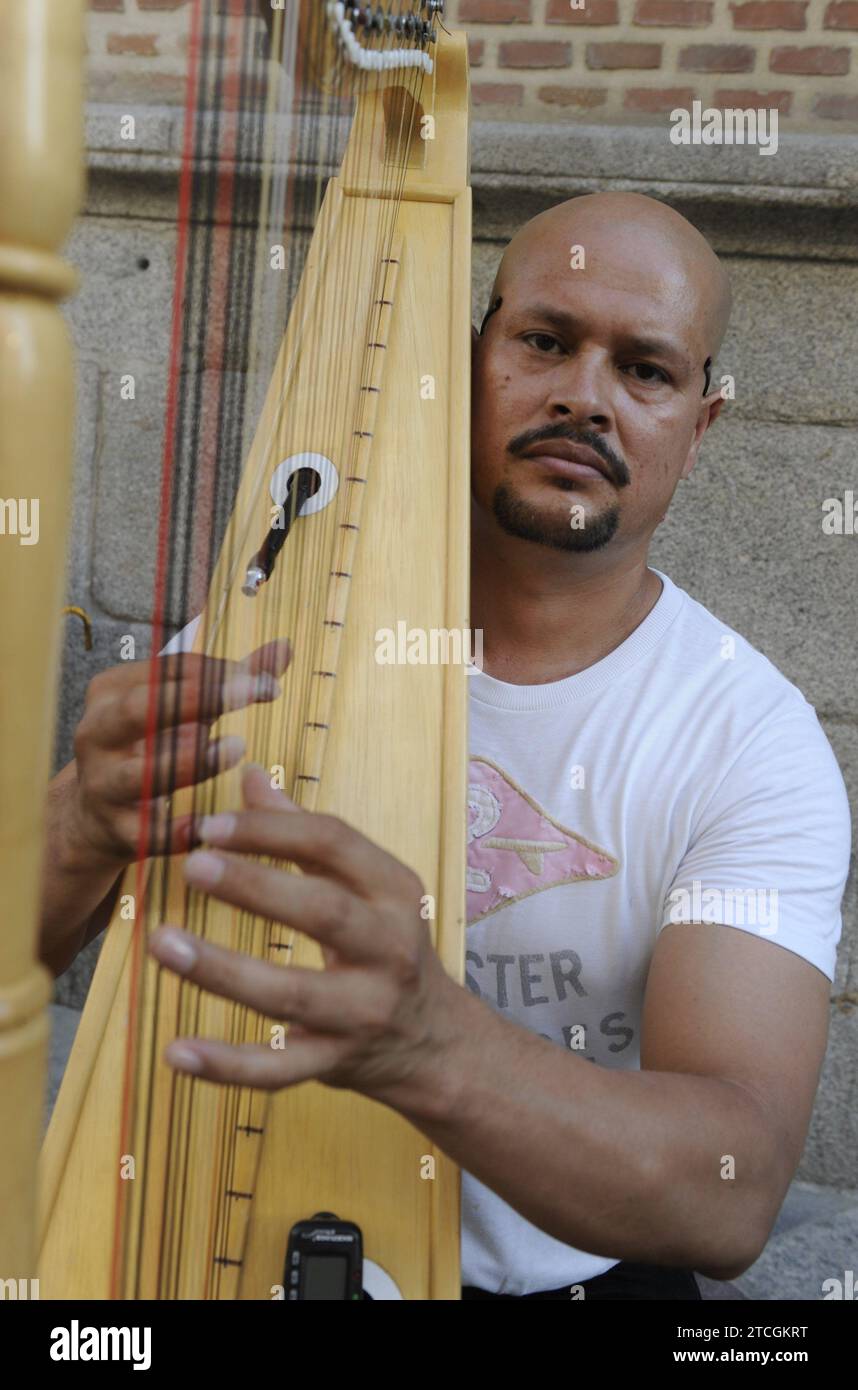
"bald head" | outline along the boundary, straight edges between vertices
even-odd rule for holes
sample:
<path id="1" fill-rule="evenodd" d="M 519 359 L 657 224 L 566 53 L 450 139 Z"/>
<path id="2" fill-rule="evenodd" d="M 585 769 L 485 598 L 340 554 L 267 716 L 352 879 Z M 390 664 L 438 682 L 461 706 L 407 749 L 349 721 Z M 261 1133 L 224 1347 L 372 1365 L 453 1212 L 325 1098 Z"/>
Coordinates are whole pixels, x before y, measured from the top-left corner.
<path id="1" fill-rule="evenodd" d="M 575 274 L 595 277 L 617 294 L 635 293 L 649 311 L 647 318 L 667 318 L 690 339 L 689 349 L 702 360 L 716 356 L 728 324 L 731 305 L 731 288 L 725 269 L 705 238 L 684 217 L 658 200 L 635 193 L 608 192 L 574 197 L 534 217 L 517 232 L 505 251 L 493 285 L 492 302 L 499 296 L 506 298 L 526 281 L 541 280 L 547 284 L 569 268 L 571 246 L 584 247 L 584 267 Z"/>

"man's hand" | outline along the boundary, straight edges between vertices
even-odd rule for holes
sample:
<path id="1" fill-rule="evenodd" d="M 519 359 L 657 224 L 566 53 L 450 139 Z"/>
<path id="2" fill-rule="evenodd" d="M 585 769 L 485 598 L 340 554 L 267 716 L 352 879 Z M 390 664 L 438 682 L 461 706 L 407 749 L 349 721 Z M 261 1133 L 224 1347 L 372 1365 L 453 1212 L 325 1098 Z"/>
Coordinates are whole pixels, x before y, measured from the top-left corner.
<path id="1" fill-rule="evenodd" d="M 204 781 L 238 762 L 244 750 L 240 740 L 227 738 L 211 742 L 211 727 L 221 714 L 261 700 L 274 699 L 280 690 L 276 679 L 287 666 L 290 655 L 289 643 L 281 639 L 260 647 L 241 663 L 190 654 L 155 658 L 148 662 L 124 663 L 97 676 L 88 687 L 84 714 L 75 736 L 75 759 L 50 782 L 47 799 L 40 954 L 56 975 L 66 968 L 79 950 L 107 924 L 117 878 L 138 853 L 173 853 L 191 846 L 189 816 L 169 820 L 159 799 L 175 789 Z M 152 749 L 146 754 L 151 708 L 153 714 Z"/>
<path id="2" fill-rule="evenodd" d="M 160 798 L 177 789 L 201 783 L 236 764 L 244 753 L 243 740 L 230 736 L 210 742 L 211 725 L 223 714 L 256 702 L 273 700 L 281 693 L 277 679 L 288 663 L 290 653 L 287 641 L 268 643 L 239 663 L 193 654 L 172 655 L 143 662 L 120 664 L 95 677 L 88 688 L 84 714 L 75 735 L 76 793 L 70 804 L 67 834 L 81 851 L 120 868 L 132 861 L 141 848 L 146 852 L 173 853 L 190 848 L 190 815 L 169 822 Z M 155 726 L 153 746 L 147 758 L 147 732 L 153 708 Z M 141 846 L 144 817 L 148 844 Z"/>
<path id="3" fill-rule="evenodd" d="M 285 1049 L 182 1038 L 170 1045 L 165 1058 L 178 1069 L 221 1082 L 275 1090 L 314 1078 L 336 1087 L 347 1087 L 392 1105 L 419 1092 L 429 1096 L 440 1083 L 445 1048 L 458 1030 L 459 1001 L 466 993 L 445 974 L 420 913 L 423 888 L 416 874 L 354 829 L 333 817 L 303 811 L 271 787 L 265 770 L 249 766 L 243 778 L 246 811 L 202 819 L 200 838 L 218 849 L 193 853 L 186 862 L 186 880 L 200 891 L 264 917 L 289 924 L 319 942 L 326 959 L 326 970 L 286 967 L 223 949 L 173 927 L 162 927 L 151 939 L 152 954 L 164 965 L 211 992 L 232 999 L 290 1027 Z M 244 857 L 253 854 L 291 862 L 304 871 L 300 875 Z"/>

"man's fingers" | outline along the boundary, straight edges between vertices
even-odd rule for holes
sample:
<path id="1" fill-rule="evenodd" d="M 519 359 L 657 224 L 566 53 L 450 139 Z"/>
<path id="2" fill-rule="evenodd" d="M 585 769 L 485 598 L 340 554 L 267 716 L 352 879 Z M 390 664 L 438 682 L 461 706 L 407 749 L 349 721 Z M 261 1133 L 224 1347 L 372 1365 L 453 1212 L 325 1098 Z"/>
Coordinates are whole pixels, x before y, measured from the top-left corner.
<path id="1" fill-rule="evenodd" d="M 147 756 L 144 740 L 140 740 L 131 752 L 107 752 L 88 784 L 89 795 L 98 795 L 100 801 L 115 805 L 130 805 L 204 782 L 237 764 L 245 753 L 245 741 L 237 735 L 228 735 L 209 742 L 208 726 L 195 724 L 160 733 L 156 739 L 156 751 L 153 757 Z"/>
<path id="2" fill-rule="evenodd" d="M 378 917 L 360 897 L 328 879 L 291 873 L 244 857 L 202 850 L 194 852 L 185 863 L 185 878 L 191 886 L 256 915 L 294 927 L 323 945 L 336 951 L 341 959 L 363 962 L 376 962 L 384 958 L 390 943 Z M 272 812 L 262 812 L 263 817 L 270 817 Z"/>
<path id="3" fill-rule="evenodd" d="M 152 658 L 157 663 L 155 679 L 160 682 L 168 680 L 210 679 L 220 683 L 231 674 L 259 674 L 265 672 L 280 677 L 288 667 L 292 654 L 291 642 L 286 638 L 275 638 L 261 645 L 239 661 L 210 655 L 188 652 L 173 653 Z M 149 663 L 125 663 L 138 680 L 148 681 L 152 675 Z M 107 674 L 112 678 L 125 675 L 120 668 L 114 668 Z M 129 684 L 136 684 L 132 674 Z"/>
<path id="4" fill-rule="evenodd" d="M 322 1080 L 343 1060 L 349 1045 L 342 1040 L 323 1037 L 303 1038 L 287 1038 L 284 1049 L 250 1045 L 236 1046 L 202 1039 L 178 1039 L 165 1049 L 165 1060 L 177 1069 L 207 1080 L 265 1090 L 276 1090 L 316 1078 Z"/>
<path id="5" fill-rule="evenodd" d="M 280 965 L 228 950 L 172 927 L 162 927 L 151 935 L 150 944 L 151 953 L 164 965 L 211 993 L 248 1006 L 268 1019 L 299 1024 L 309 1031 L 331 1035 L 354 1034 L 380 1018 L 383 1010 L 383 983 L 366 972 L 357 970 L 333 972 Z"/>
<path id="6" fill-rule="evenodd" d="M 245 803 L 249 808 L 258 809 L 268 808 L 281 811 L 299 809 L 296 804 L 280 789 L 273 786 L 268 772 L 258 764 L 248 763 L 242 770 L 242 792 Z"/>
<path id="7" fill-rule="evenodd" d="M 117 852 L 126 859 L 187 853 L 196 843 L 193 815 L 171 816 L 162 801 L 154 801 L 141 807 L 120 811 L 113 820 L 109 832 Z"/>
<path id="8" fill-rule="evenodd" d="M 290 661 L 292 652 L 290 642 L 286 639 L 275 639 L 261 646 L 251 653 L 241 664 L 251 674 L 267 672 L 278 678 L 285 671 Z"/>
<path id="9" fill-rule="evenodd" d="M 369 898 L 381 890 L 415 892 L 415 903 L 419 903 L 419 880 L 399 861 L 337 817 L 305 811 L 291 805 L 280 811 L 271 804 L 262 809 L 201 818 L 199 830 L 202 840 L 237 853 L 259 854 L 297 864 L 303 869 L 332 875 L 357 893 Z"/>
<path id="10" fill-rule="evenodd" d="M 178 680 L 203 676 L 208 670 L 223 680 L 231 668 L 238 673 L 242 670 L 254 674 L 265 671 L 277 676 L 282 675 L 289 663 L 292 652 L 289 639 L 277 638 L 263 644 L 238 663 L 225 658 L 190 652 L 177 652 L 151 658 L 157 665 L 157 680 Z M 149 663 L 122 663 L 106 673 L 112 680 L 127 681 L 132 685 L 142 678 L 148 680 L 148 675 L 143 674 Z"/>
<path id="11" fill-rule="evenodd" d="M 223 677 L 215 678 L 211 672 L 191 674 L 182 679 L 158 683 L 152 686 L 146 680 L 118 694 L 107 690 L 88 707 L 85 718 L 87 737 L 102 748 L 119 748 L 131 744 L 144 736 L 154 720 L 155 727 L 161 729 L 197 722 L 212 723 L 224 713 L 242 708 L 256 702 L 272 701 L 282 693 L 277 679 L 268 672 L 251 673 L 233 668 Z"/>

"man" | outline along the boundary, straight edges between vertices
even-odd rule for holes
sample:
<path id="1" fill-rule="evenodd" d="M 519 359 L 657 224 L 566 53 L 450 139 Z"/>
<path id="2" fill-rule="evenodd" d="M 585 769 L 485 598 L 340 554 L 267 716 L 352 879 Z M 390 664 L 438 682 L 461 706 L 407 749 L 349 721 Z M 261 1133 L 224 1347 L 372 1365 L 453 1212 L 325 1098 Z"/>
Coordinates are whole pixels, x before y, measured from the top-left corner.
<path id="1" fill-rule="evenodd" d="M 423 887 L 410 871 L 340 821 L 299 811 L 254 767 L 244 773 L 244 809 L 203 821 L 185 875 L 197 890 L 303 929 L 327 950 L 327 972 L 291 971 L 224 951 L 165 926 L 151 947 L 166 968 L 295 1026 L 285 1051 L 178 1039 L 166 1054 L 176 1068 L 211 1079 L 275 1088 L 313 1077 L 361 1092 L 403 1113 L 463 1167 L 463 1276 L 467 1296 L 699 1298 L 691 1269 L 724 1280 L 744 1271 L 762 1251 L 802 1152 L 826 1043 L 828 1006 L 849 850 L 849 814 L 841 774 L 811 706 L 759 653 L 646 563 L 650 540 L 724 402 L 708 378 L 728 321 L 730 294 L 725 273 L 703 237 L 673 210 L 640 195 L 602 194 L 571 199 L 530 221 L 506 248 L 473 357 L 473 626 L 484 632 L 484 670 L 471 677 L 468 988 L 450 982 L 435 957 L 418 910 Z M 61 964 L 105 921 L 104 899 L 135 844 L 148 667 L 107 673 L 94 682 L 76 745 L 78 766 L 62 773 L 53 791 L 44 954 Z M 270 697 L 289 652 L 272 643 L 201 702 L 202 658 L 191 658 L 182 678 L 182 783 L 193 777 L 193 744 L 224 706 Z M 301 877 L 252 862 L 250 853 L 299 863 Z M 191 843 L 192 827 L 176 826 L 171 849 Z"/>

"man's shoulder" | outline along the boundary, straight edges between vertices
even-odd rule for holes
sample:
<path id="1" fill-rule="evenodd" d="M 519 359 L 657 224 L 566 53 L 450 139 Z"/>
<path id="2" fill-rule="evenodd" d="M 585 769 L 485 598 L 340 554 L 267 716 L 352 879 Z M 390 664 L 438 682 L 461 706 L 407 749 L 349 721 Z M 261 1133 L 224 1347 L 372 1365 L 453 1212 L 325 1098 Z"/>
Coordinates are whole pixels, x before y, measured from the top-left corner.
<path id="1" fill-rule="evenodd" d="M 741 706 L 756 717 L 782 714 L 817 723 L 816 712 L 799 687 L 741 633 L 670 579 L 681 600 L 670 634 L 671 663 L 689 679 L 696 675 L 701 685 L 710 683 L 715 697 Z"/>
<path id="2" fill-rule="evenodd" d="M 725 778 L 750 779 L 765 785 L 815 786 L 839 804 L 845 802 L 843 776 L 835 753 L 815 709 L 800 688 L 742 634 L 685 591 L 681 591 L 682 600 L 671 628 L 661 676 L 666 697 L 677 700 L 673 710 L 682 710 L 687 735 L 682 744 L 696 746 L 690 757 L 708 758 L 713 752 Z"/>

